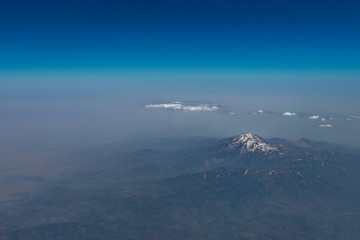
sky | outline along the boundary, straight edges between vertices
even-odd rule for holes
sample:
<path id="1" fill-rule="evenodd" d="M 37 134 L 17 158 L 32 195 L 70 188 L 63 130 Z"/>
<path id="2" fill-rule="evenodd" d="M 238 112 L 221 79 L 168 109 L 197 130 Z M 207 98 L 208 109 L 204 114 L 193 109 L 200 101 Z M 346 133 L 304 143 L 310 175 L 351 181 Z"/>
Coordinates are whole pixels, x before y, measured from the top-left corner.
<path id="1" fill-rule="evenodd" d="M 2 1 L 0 8 L 0 134 L 0 152 L 5 154 L 56 148 L 82 146 L 145 136 L 169 137 L 190 136 L 224 137 L 251 131 L 265 137 L 307 138 L 360 146 L 360 95 L 360 1 L 308 0 L 195 1 L 146 1 L 138 0 L 106 1 L 24 1 Z M 166 108 L 164 104 L 178 104 L 177 109 Z M 203 109 L 216 109 L 210 112 Z"/>
<path id="2" fill-rule="evenodd" d="M 0 3 L 0 180 L 0 197 L 19 192 L 36 190 L 35 185 L 27 185 L 19 176 L 39 176 L 48 179 L 65 177 L 79 166 L 84 167 L 84 160 L 115 156 L 121 151 L 150 146 L 159 139 L 201 137 L 222 139 L 249 131 L 264 138 L 279 137 L 291 140 L 304 138 L 360 148 L 360 0 L 241 0 L 235 1 L 219 0 L 119 0 L 115 1 L 73 0 L 5 0 Z"/>
<path id="3" fill-rule="evenodd" d="M 219 88 L 227 91 L 240 85 L 253 91 L 252 82 L 257 81 L 261 83 L 259 88 L 274 90 L 274 85 L 291 88 L 294 84 L 306 91 L 310 91 L 306 86 L 310 84 L 317 90 L 336 91 L 353 91 L 354 87 L 359 88 L 360 66 L 360 30 L 359 1 L 335 1 L 331 0 L 295 1 L 282 0 L 272 1 L 261 0 L 245 1 L 146 1 L 139 0 L 103 1 L 3 1 L 0 10 L 0 81 L 67 80 L 103 80 L 131 81 L 131 84 L 168 85 L 169 89 L 195 83 L 203 87 L 210 80 L 209 90 Z M 225 89 L 222 81 L 232 86 Z"/>

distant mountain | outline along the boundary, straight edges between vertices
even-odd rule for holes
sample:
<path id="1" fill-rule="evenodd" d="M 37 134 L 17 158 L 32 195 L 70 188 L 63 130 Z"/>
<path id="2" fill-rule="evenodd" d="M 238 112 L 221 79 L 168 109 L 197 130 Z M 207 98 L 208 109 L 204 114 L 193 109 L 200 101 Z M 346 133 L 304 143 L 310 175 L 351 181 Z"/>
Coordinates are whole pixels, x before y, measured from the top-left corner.
<path id="1" fill-rule="evenodd" d="M 268 142 L 262 138 L 254 134 L 250 133 L 243 133 L 243 134 L 223 140 L 219 142 L 219 149 L 235 152 L 242 154 L 255 153 L 259 153 L 267 155 L 268 154 L 277 154 L 279 153 L 279 149 L 274 145 Z"/>
<path id="2" fill-rule="evenodd" d="M 194 173 L 224 167 L 260 169 L 274 169 L 284 167 L 310 167 L 321 171 L 330 167 L 335 171 L 343 172 L 351 167 L 346 164 L 357 158 L 357 151 L 349 150 L 343 147 L 330 144 L 302 139 L 292 141 L 278 138 L 264 139 L 254 134 L 246 133 L 234 137 L 223 139 L 188 138 L 182 139 L 163 139 L 143 148 L 119 152 L 113 149 L 97 152 L 96 149 L 91 149 L 91 154 L 86 155 L 75 163 L 78 168 L 73 177 L 77 183 L 82 181 L 87 185 L 91 179 L 96 185 L 101 182 L 124 181 L 143 180 L 172 177 L 188 173 Z M 100 157 L 95 157 L 95 153 Z"/>
<path id="3" fill-rule="evenodd" d="M 322 171 L 325 169 L 341 172 L 351 167 L 347 165 L 350 161 L 353 164 L 357 164 L 355 159 L 359 156 L 359 151 L 349 149 L 345 147 L 322 142 L 311 141 L 306 139 L 301 139 L 294 141 L 279 138 L 265 139 L 251 133 L 243 133 L 242 135 L 220 140 L 210 148 L 216 150 L 210 150 L 215 158 L 207 162 L 208 169 L 225 166 L 262 169 L 272 169 L 285 167 L 306 168 L 310 168 L 317 171 Z M 222 159 L 221 163 L 218 159 Z"/>

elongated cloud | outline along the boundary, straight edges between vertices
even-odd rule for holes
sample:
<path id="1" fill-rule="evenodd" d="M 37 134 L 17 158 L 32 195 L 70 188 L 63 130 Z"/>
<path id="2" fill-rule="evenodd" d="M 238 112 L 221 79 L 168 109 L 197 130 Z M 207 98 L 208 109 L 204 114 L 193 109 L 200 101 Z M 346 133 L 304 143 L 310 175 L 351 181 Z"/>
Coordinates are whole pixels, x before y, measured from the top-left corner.
<path id="1" fill-rule="evenodd" d="M 145 105 L 146 108 L 150 108 L 155 109 L 159 108 L 172 109 L 181 110 L 183 108 L 182 104 L 178 103 L 171 103 L 167 104 L 149 104 Z"/>
<path id="2" fill-rule="evenodd" d="M 334 126 L 330 124 L 322 124 L 318 126 L 324 128 L 326 128 L 324 127 L 330 128 Z"/>
<path id="3" fill-rule="evenodd" d="M 284 111 L 283 116 L 296 116 L 297 115 L 294 111 L 293 113 L 289 112 L 285 112 Z"/>
<path id="4" fill-rule="evenodd" d="M 308 119 L 315 120 L 315 119 L 319 119 L 319 116 L 318 115 L 315 115 L 308 117 Z"/>
<path id="5" fill-rule="evenodd" d="M 145 105 L 145 108 L 152 109 L 162 109 L 173 110 L 192 111 L 204 111 L 202 112 L 211 111 L 216 111 L 220 108 L 215 105 L 204 104 L 200 105 L 186 105 L 180 102 L 173 102 L 175 103 L 156 104 L 149 104 Z"/>
<path id="6" fill-rule="evenodd" d="M 352 120 L 360 120 L 360 116 L 356 115 L 348 115 L 346 118 L 346 120 L 349 120 L 347 121 Z"/>

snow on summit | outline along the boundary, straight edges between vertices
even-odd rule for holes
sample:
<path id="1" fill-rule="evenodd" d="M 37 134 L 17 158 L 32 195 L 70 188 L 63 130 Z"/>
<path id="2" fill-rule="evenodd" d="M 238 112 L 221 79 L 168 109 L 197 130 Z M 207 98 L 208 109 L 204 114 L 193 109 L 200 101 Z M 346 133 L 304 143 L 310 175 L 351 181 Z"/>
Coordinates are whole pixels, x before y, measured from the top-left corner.
<path id="1" fill-rule="evenodd" d="M 252 133 L 244 133 L 240 135 L 235 137 L 234 137 L 228 146 L 228 149 L 230 149 L 234 151 L 240 151 L 240 153 L 257 152 L 262 152 L 266 154 L 272 152 L 276 152 L 280 151 L 274 146 L 265 142 L 265 140 Z"/>

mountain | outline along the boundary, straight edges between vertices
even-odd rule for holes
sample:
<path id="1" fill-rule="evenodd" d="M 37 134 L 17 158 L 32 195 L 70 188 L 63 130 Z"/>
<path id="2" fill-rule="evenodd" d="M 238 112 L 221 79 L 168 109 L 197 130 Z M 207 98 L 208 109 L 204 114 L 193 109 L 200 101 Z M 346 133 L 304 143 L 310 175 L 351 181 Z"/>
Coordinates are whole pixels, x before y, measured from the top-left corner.
<path id="1" fill-rule="evenodd" d="M 268 142 L 262 138 L 254 134 L 250 133 L 243 133 L 241 135 L 229 138 L 224 140 L 219 143 L 219 148 L 225 150 L 235 152 L 237 152 L 241 154 L 256 153 L 260 153 L 265 155 L 270 154 L 277 154 L 280 152 L 278 148 L 274 145 Z"/>
<path id="2" fill-rule="evenodd" d="M 342 180 L 338 178 L 331 181 L 323 176 L 318 176 L 311 171 L 292 169 L 260 170 L 237 168 L 220 168 L 200 173 L 188 174 L 175 177 L 123 185 L 118 183 L 116 187 L 97 189 L 93 187 L 77 189 L 73 186 L 59 187 L 53 188 L 19 205 L 16 211 L 20 218 L 16 219 L 13 212 L 6 212 L 0 217 L 7 220 L 6 224 L 13 230 L 3 233 L 4 239 L 60 239 L 64 236 L 68 239 L 135 239 L 244 239 L 357 239 L 360 235 L 360 221 L 359 192 L 350 191 L 342 186 Z M 17 220 L 21 227 L 13 227 Z"/>
<path id="3" fill-rule="evenodd" d="M 352 165 L 356 163 L 358 151 L 345 148 L 340 146 L 303 139 L 292 141 L 278 138 L 264 139 L 254 134 L 248 133 L 225 139 L 188 138 L 164 139 L 130 150 L 119 151 L 117 147 L 101 149 L 92 148 L 83 154 L 76 153 L 76 159 L 69 157 L 69 164 L 75 173 L 66 178 L 67 181 L 85 185 L 92 184 L 109 184 L 114 181 L 142 181 L 172 177 L 190 173 L 200 172 L 223 167 L 258 169 L 272 169 L 288 167 L 305 168 L 310 168 L 316 171 L 331 171 L 343 174 L 353 168 Z"/>
<path id="4" fill-rule="evenodd" d="M 48 183 L 41 191 L 19 196 L 16 201 L 0 203 L 0 239 L 173 239 L 243 239 L 247 240 L 260 239 L 360 239 L 360 178 L 358 172 L 360 168 L 360 150 L 302 139 L 291 141 L 277 138 L 265 139 L 253 134 L 246 133 L 227 139 L 201 139 L 165 140 L 144 148 L 105 157 L 96 160 L 80 162 L 81 171 L 60 181 Z"/>

